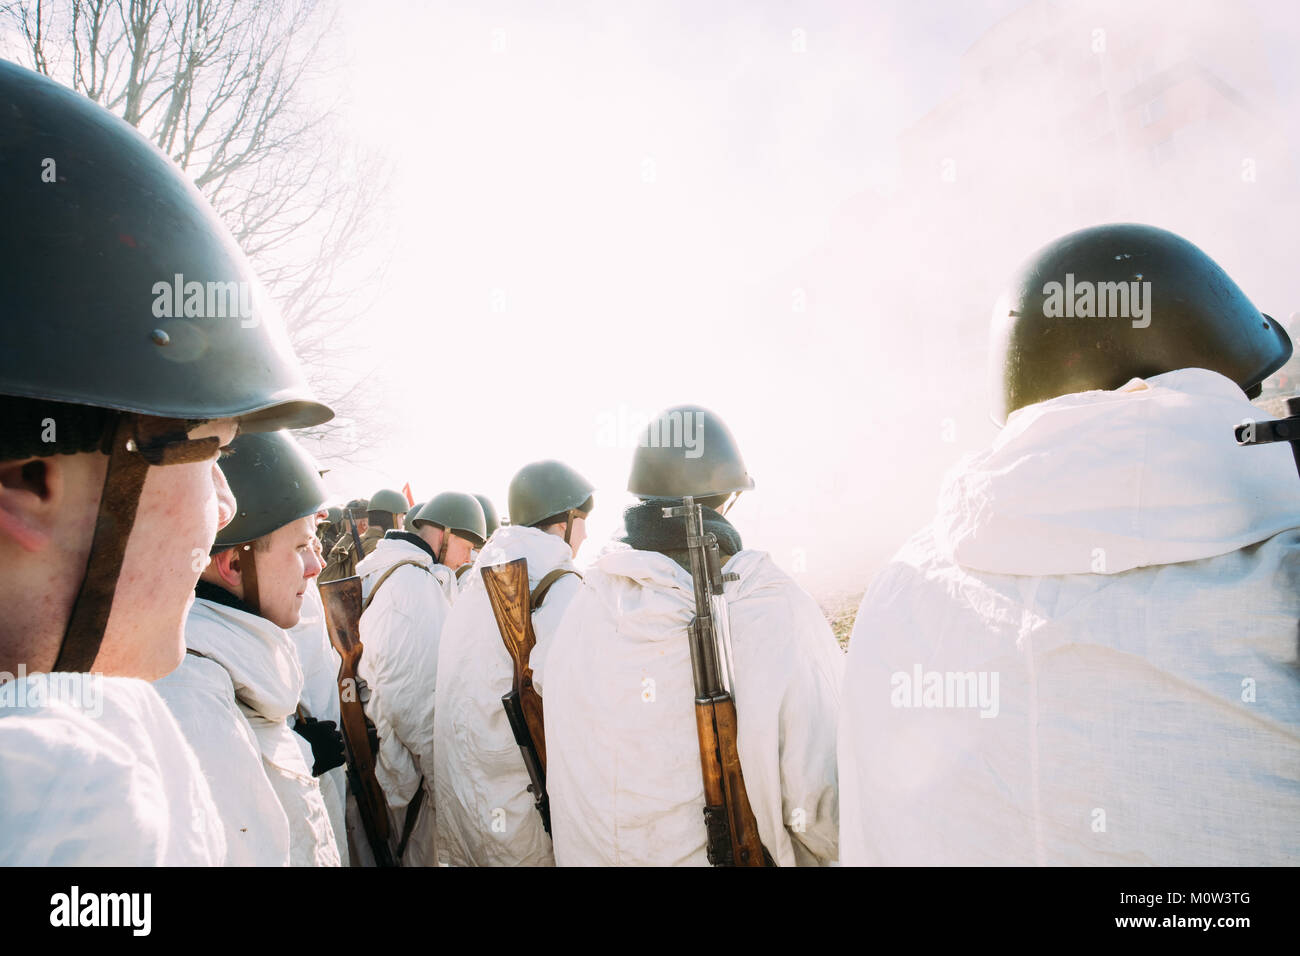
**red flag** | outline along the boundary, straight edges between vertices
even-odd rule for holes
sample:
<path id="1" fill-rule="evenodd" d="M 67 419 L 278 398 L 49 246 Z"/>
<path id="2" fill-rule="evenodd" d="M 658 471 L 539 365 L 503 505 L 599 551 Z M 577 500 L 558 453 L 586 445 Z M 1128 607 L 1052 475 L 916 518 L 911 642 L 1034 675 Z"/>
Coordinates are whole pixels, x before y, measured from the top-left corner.
<path id="1" fill-rule="evenodd" d="M 402 491 L 409 505 L 414 505 L 414 500 L 411 488 L 409 482 L 403 485 Z"/>

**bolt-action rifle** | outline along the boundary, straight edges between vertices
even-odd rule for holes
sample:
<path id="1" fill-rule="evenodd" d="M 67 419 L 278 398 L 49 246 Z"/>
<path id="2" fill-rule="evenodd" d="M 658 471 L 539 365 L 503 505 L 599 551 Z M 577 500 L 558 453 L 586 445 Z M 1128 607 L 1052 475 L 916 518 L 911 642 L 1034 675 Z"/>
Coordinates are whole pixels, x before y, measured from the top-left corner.
<path id="1" fill-rule="evenodd" d="M 370 744 L 363 707 L 369 698 L 369 689 L 357 672 L 363 649 L 358 635 L 362 604 L 362 585 L 360 577 L 352 576 L 320 584 L 319 591 L 324 606 L 329 640 L 342 659 L 339 677 L 341 720 L 350 789 L 356 801 L 367 839 L 378 865 L 385 868 L 396 865 L 389 847 L 390 827 L 385 796 L 375 776 L 375 756 Z"/>
<path id="2" fill-rule="evenodd" d="M 708 861 L 715 866 L 760 866 L 775 865 L 762 844 L 755 817 L 747 795 L 737 748 L 737 724 L 729 620 L 723 589 L 724 581 L 738 579 L 736 575 L 723 575 L 716 535 L 704 531 L 703 508 L 687 495 L 680 506 L 663 507 L 663 517 L 684 517 L 697 612 L 689 626 L 690 653 L 694 676 L 696 721 L 704 786 Z"/>

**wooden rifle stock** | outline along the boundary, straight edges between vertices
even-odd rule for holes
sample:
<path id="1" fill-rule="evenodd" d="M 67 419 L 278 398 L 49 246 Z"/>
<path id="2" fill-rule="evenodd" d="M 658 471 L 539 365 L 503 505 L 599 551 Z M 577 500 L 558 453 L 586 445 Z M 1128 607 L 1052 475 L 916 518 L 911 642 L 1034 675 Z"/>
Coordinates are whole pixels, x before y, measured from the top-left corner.
<path id="1" fill-rule="evenodd" d="M 534 794 L 535 804 L 547 833 L 550 833 L 549 804 L 545 787 L 546 756 L 542 700 L 533 687 L 530 654 L 536 642 L 532 624 L 527 559 L 521 558 L 502 565 L 483 567 L 481 573 L 496 623 L 513 664 L 512 690 L 501 698 L 531 781 L 529 791 Z"/>
<path id="2" fill-rule="evenodd" d="M 731 859 L 709 860 L 715 865 L 760 866 L 771 865 L 761 841 L 756 821 L 746 791 L 737 748 L 737 721 L 735 703 L 727 694 L 718 699 L 696 702 L 696 716 L 706 803 L 705 814 L 710 848 L 725 841 L 730 843 Z"/>
<path id="3" fill-rule="evenodd" d="M 375 758 L 370 744 L 363 707 L 366 689 L 357 672 L 363 649 L 358 635 L 362 604 L 362 586 L 360 578 L 353 576 L 320 584 L 318 588 L 325 610 L 327 629 L 331 643 L 342 659 L 339 678 L 341 720 L 351 786 L 368 840 L 379 866 L 395 866 L 388 842 L 390 830 L 386 798 L 375 776 Z"/>

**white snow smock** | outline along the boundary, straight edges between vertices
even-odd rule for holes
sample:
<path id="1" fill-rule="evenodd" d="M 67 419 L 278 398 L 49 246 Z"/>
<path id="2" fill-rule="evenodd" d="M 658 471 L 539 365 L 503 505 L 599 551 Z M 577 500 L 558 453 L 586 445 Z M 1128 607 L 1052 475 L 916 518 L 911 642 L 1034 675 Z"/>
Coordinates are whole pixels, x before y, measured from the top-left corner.
<path id="1" fill-rule="evenodd" d="M 225 831 L 199 763 L 165 704 L 150 683 L 138 679 L 63 673 L 18 676 L 0 688 L 0 866 L 221 866 L 226 856 Z"/>
<path id="2" fill-rule="evenodd" d="M 1300 678 L 1296 670 L 1300 585 L 1300 480 L 1288 445 L 1240 447 L 1233 426 L 1266 416 L 1229 379 L 1207 370 L 1185 369 L 1131 382 L 1117 390 L 1070 394 L 1016 411 L 990 449 L 961 462 L 944 482 L 937 517 L 876 576 L 862 602 L 849 649 L 840 737 L 841 847 L 845 864 L 1273 865 L 1300 861 Z"/>
<path id="3" fill-rule="evenodd" d="M 575 570 L 570 549 L 562 538 L 530 527 L 506 526 L 495 532 L 470 572 L 462 576 L 460 594 L 442 632 L 438 669 L 438 709 L 435 717 L 436 773 L 440 854 L 444 862 L 456 866 L 554 866 L 552 846 L 528 789 L 530 781 L 500 698 L 512 689 L 513 665 L 496 623 L 479 569 L 523 558 L 527 560 L 530 591 L 536 588 L 543 577 L 559 567 Z M 552 583 L 540 608 L 531 616 L 537 643 L 530 657 L 535 686 L 541 679 L 545 655 L 553 632 L 582 583 L 577 574 L 565 574 Z"/>
<path id="4" fill-rule="evenodd" d="M 690 572 L 662 553 L 636 550 L 616 540 L 600 554 L 551 641 L 543 669 L 549 789 L 556 863 L 562 865 L 707 865 L 703 789 L 687 628 L 696 611 Z M 838 824 L 835 737 L 843 656 L 818 605 L 762 551 L 742 550 L 727 562 L 723 570 L 740 578 L 723 586 L 729 606 L 734 657 L 738 748 L 747 789 L 763 844 L 779 865 L 823 865 L 835 861 Z"/>
<path id="5" fill-rule="evenodd" d="M 357 567 L 367 601 L 383 573 L 403 561 L 413 561 L 421 566 L 398 566 L 382 585 L 360 618 L 360 636 L 363 648 L 357 675 L 369 685 L 370 697 L 364 710 L 377 729 L 379 741 L 375 773 L 389 806 L 392 849 L 396 850 L 404 828 L 407 808 L 423 782 L 425 793 L 401 862 L 406 866 L 437 866 L 434 772 L 434 721 L 439 637 L 451 606 L 451 595 L 455 589 L 451 570 L 435 563 L 427 551 L 411 542 L 385 536 Z"/>
<path id="6" fill-rule="evenodd" d="M 320 789 L 287 722 L 297 708 L 303 678 L 296 651 L 288 633 L 257 614 L 197 597 L 186 621 L 187 655 L 179 670 L 155 683 L 197 755 L 226 826 L 230 865 L 340 866 L 337 845 Z"/>

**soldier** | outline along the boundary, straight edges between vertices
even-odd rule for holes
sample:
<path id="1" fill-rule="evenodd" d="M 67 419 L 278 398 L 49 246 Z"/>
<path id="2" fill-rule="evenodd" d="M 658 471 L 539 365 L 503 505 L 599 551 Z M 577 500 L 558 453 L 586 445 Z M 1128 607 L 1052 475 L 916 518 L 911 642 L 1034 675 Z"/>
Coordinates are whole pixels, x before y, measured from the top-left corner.
<path id="1" fill-rule="evenodd" d="M 1004 426 L 991 448 L 960 463 L 946 479 L 937 516 L 873 579 L 856 619 L 847 666 L 840 749 L 843 862 L 919 865 L 1276 865 L 1300 859 L 1299 683 L 1294 665 L 1300 600 L 1300 485 L 1287 447 L 1237 447 L 1233 427 L 1260 414 L 1247 399 L 1288 358 L 1292 345 L 1276 321 L 1258 311 L 1219 266 L 1189 241 L 1154 227 L 1128 224 L 1087 228 L 1053 241 L 1028 260 L 994 308 L 991 360 L 996 420 Z"/>
<path id="2" fill-rule="evenodd" d="M 401 530 L 402 520 L 408 509 L 408 503 L 402 493 L 389 489 L 381 489 L 368 502 L 365 519 L 355 518 L 363 557 L 371 554 L 387 530 Z M 339 538 L 320 577 L 322 583 L 355 575 L 357 566 L 356 544 L 349 529 Z"/>
<path id="3" fill-rule="evenodd" d="M 341 865 L 330 817 L 315 777 L 343 764 L 343 747 L 337 724 L 296 718 L 304 680 L 296 645 L 286 630 L 299 624 L 304 594 L 321 568 L 314 545 L 315 517 L 328 494 L 310 457 L 284 432 L 239 436 L 222 468 L 239 505 L 237 517 L 217 535 L 211 558 L 198 583 L 186 627 L 187 656 L 178 671 L 155 683 L 199 758 L 226 826 L 230 865 Z M 289 724 L 312 743 L 313 762 L 306 762 Z"/>
<path id="4" fill-rule="evenodd" d="M 365 498 L 357 498 L 350 501 L 344 509 L 344 523 L 340 534 L 350 536 L 352 525 L 356 527 L 358 535 L 364 535 L 368 529 L 368 518 L 369 500 Z"/>
<path id="5" fill-rule="evenodd" d="M 150 681 L 173 671 L 184 656 L 184 619 L 198 575 L 218 528 L 231 520 L 235 506 L 215 458 L 237 431 L 320 424 L 333 414 L 313 399 L 296 366 L 278 319 L 234 241 L 188 178 L 133 129 L 86 98 L 28 71 L 0 61 L 0 172 L 7 225 L 0 233 L 0 266 L 4 271 L 0 390 L 5 396 L 0 448 L 0 668 L 11 677 L 0 689 L 0 863 L 7 865 L 199 865 L 223 862 L 227 837 L 198 762 Z M 189 281 L 253 290 L 251 316 L 195 316 L 184 308 L 172 312 L 172 281 L 179 274 Z"/>
<path id="6" fill-rule="evenodd" d="M 500 700 L 512 687 L 512 666 L 477 569 L 463 579 L 462 591 L 443 629 L 439 652 L 435 746 L 440 855 L 450 865 L 555 865 L 551 843 L 528 791 L 529 779 Z M 584 521 L 593 508 L 593 485 L 570 467 L 554 460 L 528 464 L 510 481 L 508 509 L 514 523 L 493 533 L 474 568 L 527 558 L 533 623 L 537 644 L 531 655 L 535 669 L 581 580 L 572 561 L 586 535 Z"/>
<path id="7" fill-rule="evenodd" d="M 663 508 L 691 495 L 704 504 L 705 528 L 720 541 L 725 573 L 739 576 L 725 585 L 733 647 L 739 756 L 762 843 L 777 865 L 828 864 L 836 859 L 837 815 L 835 728 L 842 654 L 818 605 L 764 552 L 744 549 L 739 532 L 722 515 L 733 495 L 754 488 L 731 433 L 716 415 L 693 405 L 670 409 L 651 422 L 634 455 L 628 490 L 643 500 L 625 512 L 623 533 L 599 554 L 533 674 L 545 701 L 546 767 L 557 865 L 703 865 L 707 862 L 703 781 L 694 705 L 694 684 L 687 629 L 696 612 L 683 518 L 664 518 Z"/>
<path id="8" fill-rule="evenodd" d="M 433 749 L 438 648 L 441 631 L 456 592 L 452 567 L 464 562 L 472 548 L 483 544 L 485 530 L 482 509 L 471 495 L 448 492 L 433 497 L 413 519 L 414 531 L 389 530 L 370 555 L 357 566 L 364 594 L 359 636 L 364 648 L 357 674 L 371 689 L 365 712 L 376 728 L 379 744 L 375 775 L 387 798 L 395 841 L 394 856 L 407 866 L 437 865 Z"/>
<path id="9" fill-rule="evenodd" d="M 370 500 L 367 513 L 368 527 L 362 539 L 364 555 L 369 555 L 387 530 L 403 530 L 403 520 L 409 509 L 409 503 L 401 493 L 390 489 L 383 489 L 375 494 Z"/>
<path id="10" fill-rule="evenodd" d="M 326 511 L 323 519 L 318 523 L 317 534 L 323 554 L 328 555 L 337 541 L 343 527 L 343 509 L 338 507 L 329 507 Z"/>

